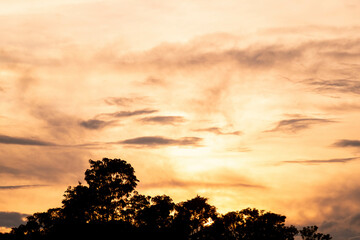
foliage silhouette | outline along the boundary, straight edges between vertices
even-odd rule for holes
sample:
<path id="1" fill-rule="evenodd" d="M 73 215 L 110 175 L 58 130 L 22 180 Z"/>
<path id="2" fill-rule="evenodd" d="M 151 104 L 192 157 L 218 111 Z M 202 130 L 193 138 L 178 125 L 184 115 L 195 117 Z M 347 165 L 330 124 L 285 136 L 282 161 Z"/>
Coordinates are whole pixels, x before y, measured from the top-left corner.
<path id="1" fill-rule="evenodd" d="M 330 240 L 331 238 L 332 237 L 328 234 L 319 233 L 317 232 L 318 228 L 317 226 L 309 226 L 305 227 L 301 230 L 300 231 L 301 236 L 303 240 Z"/>
<path id="2" fill-rule="evenodd" d="M 197 196 L 192 199 L 175 204 L 169 196 L 164 195 L 152 197 L 140 194 L 135 190 L 138 180 L 131 165 L 124 160 L 104 158 L 98 161 L 89 160 L 90 167 L 85 173 L 86 186 L 80 183 L 74 187 L 69 186 L 65 192 L 62 207 L 49 209 L 45 212 L 37 213 L 27 217 L 27 223 L 13 228 L 10 234 L 0 234 L 0 239 L 22 240 L 43 239 L 66 239 L 70 238 L 89 239 L 150 239 L 201 240 L 205 239 L 214 240 L 293 240 L 296 235 L 300 233 L 303 240 L 331 240 L 331 235 L 319 233 L 316 226 L 305 227 L 299 231 L 293 226 L 285 226 L 286 217 L 278 214 L 248 208 L 240 211 L 235 211 L 222 215 L 216 212 L 216 207 L 209 204 L 207 198 Z"/>

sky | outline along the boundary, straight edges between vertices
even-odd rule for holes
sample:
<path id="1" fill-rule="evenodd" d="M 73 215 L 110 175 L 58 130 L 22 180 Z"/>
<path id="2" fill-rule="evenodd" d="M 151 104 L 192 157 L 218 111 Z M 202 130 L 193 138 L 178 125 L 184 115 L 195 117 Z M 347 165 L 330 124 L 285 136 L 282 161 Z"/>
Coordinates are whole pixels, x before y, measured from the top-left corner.
<path id="1" fill-rule="evenodd" d="M 220 213 L 252 207 L 286 215 L 288 224 L 304 225 L 318 225 L 323 233 L 331 233 L 335 240 L 360 239 L 360 100 L 360 2 L 356 0 L 300 1 L 271 0 L 239 1 L 194 0 L 190 1 L 130 0 L 104 1 L 82 0 L 55 0 L 46 2 L 38 0 L 0 1 L 0 173 L 0 230 L 4 231 L 19 224 L 24 216 L 60 206 L 65 189 L 82 181 L 89 159 L 116 158 L 124 159 L 134 167 L 139 183 L 137 189 L 140 193 L 149 195 L 168 194 L 176 202 L 185 201 L 197 195 L 207 197 Z"/>

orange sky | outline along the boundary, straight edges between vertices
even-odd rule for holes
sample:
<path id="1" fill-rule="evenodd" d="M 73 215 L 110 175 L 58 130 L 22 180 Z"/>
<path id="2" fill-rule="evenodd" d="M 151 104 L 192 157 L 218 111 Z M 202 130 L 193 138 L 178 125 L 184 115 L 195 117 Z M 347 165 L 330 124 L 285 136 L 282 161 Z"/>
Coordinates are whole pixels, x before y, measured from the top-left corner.
<path id="1" fill-rule="evenodd" d="M 66 187 L 81 181 L 89 159 L 121 158 L 131 163 L 140 181 L 138 191 L 148 195 L 168 194 L 177 202 L 191 198 L 198 194 L 206 197 L 222 212 L 252 207 L 269 210 L 286 215 L 290 224 L 319 225 L 322 231 L 332 233 L 335 239 L 349 239 L 360 235 L 360 194 L 359 187 L 360 153 L 360 100 L 360 4 L 357 0 L 301 1 L 292 2 L 283 0 L 264 1 L 216 1 L 212 0 L 182 1 L 129 1 L 55 0 L 48 3 L 38 0 L 17 0 L 0 2 L 0 175 L 0 227 L 8 227 L 2 219 L 11 211 L 13 218 L 59 206 Z"/>

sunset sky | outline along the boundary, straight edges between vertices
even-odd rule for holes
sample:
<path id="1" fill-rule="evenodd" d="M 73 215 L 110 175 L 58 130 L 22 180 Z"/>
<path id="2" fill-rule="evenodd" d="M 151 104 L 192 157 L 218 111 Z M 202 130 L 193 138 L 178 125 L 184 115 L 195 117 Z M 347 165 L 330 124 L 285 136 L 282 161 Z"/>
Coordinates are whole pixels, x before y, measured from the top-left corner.
<path id="1" fill-rule="evenodd" d="M 149 195 L 168 194 L 176 203 L 198 195 L 206 197 L 222 213 L 252 207 L 286 215 L 288 224 L 305 225 L 318 225 L 323 233 L 331 233 L 335 240 L 360 239 L 360 0 L 296 1 L 274 0 L 221 0 L 115 0 L 100 1 L 86 0 L 13 0 L 0 3 L 0 231 L 18 225 L 21 217 L 61 205 L 63 194 L 67 187 L 82 181 L 89 159 L 98 160 L 105 157 L 124 159 L 132 165 L 140 182 L 137 189 L 140 193 Z"/>

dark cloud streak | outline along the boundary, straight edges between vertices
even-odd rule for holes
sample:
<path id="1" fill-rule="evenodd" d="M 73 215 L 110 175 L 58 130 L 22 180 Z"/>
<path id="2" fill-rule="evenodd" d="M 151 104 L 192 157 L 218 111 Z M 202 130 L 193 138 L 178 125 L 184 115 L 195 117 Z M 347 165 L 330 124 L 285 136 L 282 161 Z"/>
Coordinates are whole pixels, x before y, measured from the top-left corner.
<path id="1" fill-rule="evenodd" d="M 56 144 L 49 142 L 34 139 L 18 137 L 13 137 L 5 135 L 0 135 L 0 144 L 8 144 L 23 145 L 42 146 L 56 146 Z"/>
<path id="2" fill-rule="evenodd" d="M 189 188 L 200 188 L 198 187 L 205 188 L 257 188 L 261 189 L 265 188 L 264 186 L 235 182 L 237 183 L 223 182 L 207 182 L 193 181 L 189 181 L 174 180 L 170 181 L 165 181 L 149 183 L 144 183 L 139 185 L 139 187 L 147 189 L 156 188 L 166 188 L 170 187 Z"/>
<path id="3" fill-rule="evenodd" d="M 3 227 L 11 228 L 12 227 L 16 227 L 20 225 L 20 224 L 24 224 L 25 222 L 23 219 L 28 216 L 30 215 L 16 212 L 5 212 L 1 211 L 0 214 L 0 226 Z"/>
<path id="4" fill-rule="evenodd" d="M 173 125 L 179 123 L 181 123 L 185 121 L 185 118 L 181 116 L 155 116 L 153 117 L 149 117 L 141 118 L 140 121 L 146 123 L 164 124 L 169 124 Z"/>
<path id="5" fill-rule="evenodd" d="M 158 112 L 158 110 L 150 109 L 141 109 L 143 110 L 129 111 L 122 111 L 111 113 L 105 113 L 97 115 L 97 117 L 100 117 L 105 116 L 117 118 L 128 117 L 140 115 L 149 114 L 153 113 Z"/>
<path id="6" fill-rule="evenodd" d="M 296 164 L 300 164 L 313 165 L 318 164 L 335 163 L 345 163 L 359 159 L 359 157 L 353 157 L 351 158 L 342 158 L 334 159 L 316 160 L 302 160 L 286 161 L 282 161 L 282 163 L 286 163 L 291 164 L 295 163 Z"/>
<path id="7" fill-rule="evenodd" d="M 199 142 L 203 139 L 202 138 L 194 137 L 185 137 L 177 139 L 172 139 L 160 136 L 144 136 L 146 137 L 141 137 L 129 139 L 117 142 L 111 143 L 112 144 L 122 144 L 126 145 L 145 146 L 149 147 L 156 146 L 177 146 L 175 145 L 182 146 L 199 146 Z"/>
<path id="8" fill-rule="evenodd" d="M 101 129 L 106 127 L 107 126 L 111 125 L 114 121 L 106 121 L 95 119 L 91 119 L 86 121 L 81 121 L 80 124 L 83 127 L 89 129 Z"/>
<path id="9" fill-rule="evenodd" d="M 47 185 L 11 185 L 9 186 L 0 186 L 0 190 L 13 190 L 27 188 L 33 188 L 40 187 L 49 186 Z"/>
<path id="10" fill-rule="evenodd" d="M 353 140 L 343 139 L 338 141 L 333 144 L 334 147 L 353 147 L 360 148 L 360 140 Z"/>
<path id="11" fill-rule="evenodd" d="M 145 97 L 135 97 L 131 98 L 125 97 L 109 97 L 105 99 L 104 98 L 105 103 L 109 105 L 124 106 L 128 106 L 132 104 L 138 103 L 142 103 L 146 101 Z"/>
<path id="12" fill-rule="evenodd" d="M 301 130 L 307 129 L 313 125 L 318 124 L 322 124 L 331 123 L 335 122 L 335 121 L 327 119 L 315 118 L 298 118 L 294 119 L 288 119 L 279 121 L 277 125 L 274 129 L 266 131 L 267 132 L 275 132 L 279 131 L 286 132 L 290 132 L 295 133 Z"/>
<path id="13" fill-rule="evenodd" d="M 309 79 L 302 82 L 309 85 L 314 86 L 317 91 L 328 91 L 346 93 L 360 94 L 360 81 L 349 79 L 334 79 L 330 80 L 316 79 Z"/>
<path id="14" fill-rule="evenodd" d="M 193 131 L 204 132 L 209 132 L 219 135 L 241 135 L 242 133 L 241 131 L 227 132 L 223 132 L 220 128 L 216 127 L 211 127 L 209 128 L 197 129 Z"/>

